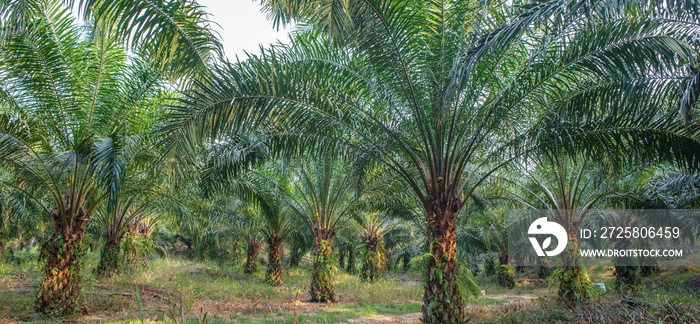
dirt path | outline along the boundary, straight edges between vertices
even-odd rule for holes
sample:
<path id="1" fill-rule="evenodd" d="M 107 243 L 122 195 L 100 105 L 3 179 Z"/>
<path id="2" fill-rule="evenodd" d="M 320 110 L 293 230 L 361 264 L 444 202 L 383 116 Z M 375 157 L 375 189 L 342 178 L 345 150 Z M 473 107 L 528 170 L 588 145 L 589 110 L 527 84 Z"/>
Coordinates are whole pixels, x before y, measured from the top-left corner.
<path id="1" fill-rule="evenodd" d="M 488 317 L 488 313 L 492 310 L 499 307 L 503 307 L 503 305 L 532 302 L 543 296 L 547 295 L 547 290 L 535 291 L 530 294 L 523 294 L 517 295 L 511 292 L 485 296 L 488 298 L 504 302 L 486 306 L 473 304 L 467 305 L 467 312 L 471 314 L 478 323 L 480 317 L 484 316 Z M 408 313 L 410 314 L 392 315 L 377 315 L 365 316 L 349 319 L 348 323 L 366 324 L 375 323 L 393 323 L 416 324 L 421 322 L 422 313 Z"/>
<path id="2" fill-rule="evenodd" d="M 408 313 L 410 314 L 394 315 L 379 315 L 365 316 L 348 320 L 347 322 L 350 323 L 366 324 L 375 323 L 391 323 L 416 324 L 421 322 L 422 314 L 420 313 Z"/>

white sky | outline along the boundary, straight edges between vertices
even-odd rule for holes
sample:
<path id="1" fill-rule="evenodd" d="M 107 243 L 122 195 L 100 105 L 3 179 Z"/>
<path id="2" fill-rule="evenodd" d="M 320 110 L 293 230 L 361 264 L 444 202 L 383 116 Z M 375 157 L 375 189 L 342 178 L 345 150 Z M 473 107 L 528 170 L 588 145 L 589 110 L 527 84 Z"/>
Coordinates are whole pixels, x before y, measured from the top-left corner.
<path id="1" fill-rule="evenodd" d="M 223 44 L 225 53 L 229 60 L 234 61 L 237 54 L 242 60 L 245 57 L 244 50 L 255 54 L 259 53 L 259 46 L 274 43 L 279 39 L 284 42 L 288 42 L 288 30 L 282 30 L 278 31 L 272 27 L 272 23 L 266 20 L 266 14 L 260 11 L 261 7 L 258 0 L 198 0 L 199 4 L 206 7 L 206 11 L 211 14 L 210 19 L 220 25 L 214 27 L 220 34 L 221 40 Z M 287 28 L 291 31 L 291 26 Z"/>

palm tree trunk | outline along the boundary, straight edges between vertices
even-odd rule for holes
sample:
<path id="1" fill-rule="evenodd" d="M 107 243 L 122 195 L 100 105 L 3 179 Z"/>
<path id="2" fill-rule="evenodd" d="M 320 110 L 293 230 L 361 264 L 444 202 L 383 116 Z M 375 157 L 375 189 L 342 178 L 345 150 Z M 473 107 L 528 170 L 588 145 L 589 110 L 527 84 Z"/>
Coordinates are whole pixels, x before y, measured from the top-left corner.
<path id="1" fill-rule="evenodd" d="M 291 246 L 289 264 L 291 268 L 295 268 L 299 267 L 301 256 L 300 257 L 301 252 L 301 248 L 298 243 L 294 242 L 293 242 Z"/>
<path id="2" fill-rule="evenodd" d="M 345 269 L 346 268 L 345 261 L 345 251 L 344 246 L 340 246 L 338 249 L 339 268 L 341 269 Z"/>
<path id="3" fill-rule="evenodd" d="M 395 265 L 393 261 L 393 250 L 391 249 L 386 249 L 385 254 L 385 259 L 386 265 L 385 263 L 386 268 L 381 269 L 383 270 L 390 271 L 393 271 Z M 378 264 L 378 269 L 379 271 L 381 267 Z"/>
<path id="4" fill-rule="evenodd" d="M 570 305 L 574 305 L 584 301 L 589 297 L 587 286 L 589 285 L 590 281 L 587 276 L 585 268 L 578 266 L 566 266 L 559 272 L 560 284 L 558 294 L 561 299 L 566 303 Z"/>
<path id="5" fill-rule="evenodd" d="M 496 269 L 498 280 L 498 285 L 506 288 L 511 289 L 515 286 L 514 275 L 513 277 L 514 271 L 513 267 L 509 263 L 509 256 L 507 251 L 501 251 L 498 258 L 500 266 Z"/>
<path id="6" fill-rule="evenodd" d="M 323 228 L 320 229 L 316 227 L 313 231 L 315 242 L 312 279 L 310 288 L 311 302 L 335 302 L 334 289 L 332 283 L 333 279 L 332 272 L 333 268 L 332 251 L 332 245 L 333 233 Z"/>
<path id="7" fill-rule="evenodd" d="M 120 259 L 121 245 L 122 237 L 113 236 L 109 236 L 101 254 L 101 257 L 98 266 L 96 270 L 97 275 L 101 277 L 110 277 L 118 273 L 118 268 L 120 263 Z"/>
<path id="8" fill-rule="evenodd" d="M 373 282 L 375 278 L 378 271 L 377 249 L 378 247 L 378 238 L 374 237 L 366 237 L 363 243 L 366 249 L 365 254 L 363 257 L 361 269 L 361 275 L 362 279 L 369 282 Z"/>
<path id="9" fill-rule="evenodd" d="M 145 230 L 142 226 L 137 224 L 131 227 L 126 237 L 127 238 L 123 252 L 123 262 L 127 267 L 128 271 L 135 272 L 148 266 L 148 258 L 150 254 L 151 241 L 150 240 L 150 231 Z"/>
<path id="10" fill-rule="evenodd" d="M 141 258 L 142 264 L 142 268 L 145 269 L 148 267 L 148 263 L 153 242 L 150 237 L 153 231 L 152 227 L 147 227 L 143 226 L 140 232 L 142 240 L 142 253 Z"/>
<path id="11" fill-rule="evenodd" d="M 266 280 L 269 284 L 277 286 L 282 284 L 282 238 L 278 236 L 272 236 L 268 239 L 269 251 L 269 256 L 268 258 L 269 262 L 266 276 Z"/>
<path id="12" fill-rule="evenodd" d="M 355 274 L 356 261 L 355 256 L 354 249 L 352 246 L 348 246 L 348 250 L 347 252 L 348 258 L 346 271 L 351 274 Z"/>
<path id="13" fill-rule="evenodd" d="M 130 273 L 137 271 L 138 248 L 138 244 L 136 235 L 130 230 L 126 235 L 126 239 L 124 243 L 124 252 L 122 261 L 124 265 L 123 269 Z"/>
<path id="14" fill-rule="evenodd" d="M 559 287 L 558 296 L 566 303 L 571 305 L 580 303 L 588 299 L 589 295 L 588 287 L 590 283 L 588 276 L 585 269 L 582 265 L 577 257 L 578 249 L 578 240 L 575 233 L 569 233 L 569 242 L 572 246 L 564 251 L 564 264 L 568 266 L 563 267 L 559 273 L 560 286 Z"/>
<path id="15" fill-rule="evenodd" d="M 404 252 L 403 257 L 403 271 L 406 272 L 410 269 L 410 255 L 408 252 Z"/>
<path id="16" fill-rule="evenodd" d="M 613 273 L 615 277 L 613 285 L 617 290 L 625 293 L 630 292 L 635 292 L 638 290 L 641 283 L 642 273 L 640 266 L 636 264 L 635 260 L 629 257 L 619 257 L 614 260 L 615 264 L 625 264 L 631 266 L 615 266 Z M 631 243 L 629 239 L 623 239 L 615 241 L 615 246 L 621 249 L 627 249 L 631 247 Z"/>
<path id="17" fill-rule="evenodd" d="M 247 254 L 245 266 L 244 270 L 244 274 L 249 275 L 254 275 L 258 272 L 259 268 L 258 262 L 258 258 L 260 250 L 260 244 L 255 240 L 250 240 L 247 244 Z"/>
<path id="18" fill-rule="evenodd" d="M 235 266 L 236 265 L 240 264 L 242 257 L 241 248 L 239 244 L 239 240 L 234 240 L 233 244 L 232 253 L 232 262 Z"/>
<path id="19" fill-rule="evenodd" d="M 82 243 L 85 232 L 84 224 L 88 221 L 89 217 L 81 206 L 73 217 L 69 217 L 67 224 L 63 224 L 59 210 L 54 208 L 50 215 L 54 224 L 54 232 L 49 240 L 43 244 L 40 259 L 45 261 L 44 268 L 37 298 L 35 304 L 36 311 L 46 314 L 53 313 L 64 315 L 73 314 L 78 307 L 81 280 L 80 273 L 81 259 L 83 254 Z"/>
<path id="20" fill-rule="evenodd" d="M 460 208 L 460 201 L 456 199 L 447 203 L 436 202 L 432 201 L 425 204 L 429 221 L 429 227 L 426 235 L 429 243 L 429 251 L 432 256 L 426 261 L 426 279 L 422 310 L 424 323 L 465 323 L 465 301 L 459 289 L 457 279 L 459 272 L 457 256 L 456 232 L 455 228 L 456 218 Z"/>

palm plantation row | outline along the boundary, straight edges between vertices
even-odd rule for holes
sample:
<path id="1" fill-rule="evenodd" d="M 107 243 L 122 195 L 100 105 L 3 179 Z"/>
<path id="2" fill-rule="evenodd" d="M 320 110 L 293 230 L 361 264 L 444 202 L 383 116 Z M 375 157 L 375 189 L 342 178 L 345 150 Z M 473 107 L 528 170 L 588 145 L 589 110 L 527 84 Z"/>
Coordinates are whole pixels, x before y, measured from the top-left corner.
<path id="1" fill-rule="evenodd" d="M 507 210 L 520 208 L 549 209 L 580 225 L 592 208 L 693 208 L 697 203 L 700 143 L 694 110 L 698 94 L 698 44 L 700 8 L 691 1 L 674 0 L 647 2 L 586 1 L 498 2 L 399 0 L 332 1 L 268 0 L 261 3 L 276 25 L 296 24 L 298 29 L 288 44 L 275 44 L 233 62 L 225 58 L 204 8 L 191 1 L 0 1 L 0 75 L 2 206 L 0 241 L 43 235 L 41 258 L 44 268 L 35 308 L 40 312 L 67 314 L 79 307 L 81 259 L 87 248 L 85 234 L 100 236 L 101 260 L 97 271 L 106 278 L 120 271 L 120 256 L 157 249 L 153 230 L 166 231 L 205 258 L 227 246 L 246 245 L 246 273 L 257 273 L 257 258 L 264 244 L 268 248 L 266 282 L 281 284 L 285 245 L 295 263 L 310 248 L 313 269 L 308 292 L 312 301 L 335 301 L 332 273 L 339 253 L 341 264 L 354 270 L 354 258 L 359 258 L 361 276 L 371 281 L 400 260 L 405 268 L 412 262 L 424 268 L 423 321 L 429 323 L 460 323 L 466 320 L 464 304 L 474 287 L 469 270 L 495 269 L 505 286 L 513 285 L 507 250 Z M 559 268 L 559 296 L 572 305 L 587 299 L 587 277 L 583 266 Z M 640 271 L 616 270 L 619 282 L 635 285 Z M 691 218 L 687 223 L 697 235 L 699 221 Z"/>

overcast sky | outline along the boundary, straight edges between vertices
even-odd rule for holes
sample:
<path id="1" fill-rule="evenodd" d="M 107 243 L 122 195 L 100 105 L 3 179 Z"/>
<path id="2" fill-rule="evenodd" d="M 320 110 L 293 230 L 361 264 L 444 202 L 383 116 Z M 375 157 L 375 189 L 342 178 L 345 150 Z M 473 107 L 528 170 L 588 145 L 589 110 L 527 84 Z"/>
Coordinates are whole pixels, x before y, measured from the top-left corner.
<path id="1" fill-rule="evenodd" d="M 288 38 L 286 30 L 277 31 L 272 27 L 272 23 L 266 20 L 266 15 L 260 11 L 261 7 L 259 1 L 247 0 L 199 0 L 198 3 L 206 7 L 208 12 L 212 15 L 211 19 L 220 25 L 214 28 L 220 33 L 226 55 L 230 60 L 234 60 L 236 55 L 244 58 L 244 51 L 258 53 L 260 44 L 264 45 L 276 42 L 279 39 L 286 42 Z"/>

